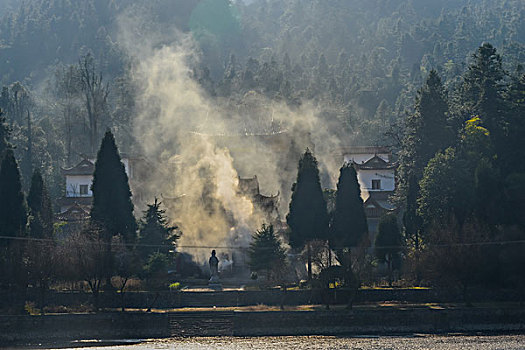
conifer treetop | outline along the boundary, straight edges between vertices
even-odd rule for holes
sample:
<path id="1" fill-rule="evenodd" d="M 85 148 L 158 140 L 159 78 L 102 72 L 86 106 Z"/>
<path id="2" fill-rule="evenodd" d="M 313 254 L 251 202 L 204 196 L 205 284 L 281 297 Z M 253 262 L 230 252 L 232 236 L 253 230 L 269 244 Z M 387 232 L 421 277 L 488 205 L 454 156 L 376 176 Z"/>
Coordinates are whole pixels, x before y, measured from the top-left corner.
<path id="1" fill-rule="evenodd" d="M 91 219 L 103 229 L 104 237 L 108 240 L 117 235 L 122 235 L 126 242 L 135 242 L 137 226 L 133 213 L 133 205 L 131 201 L 132 196 L 128 182 L 128 177 L 118 151 L 113 134 L 108 130 L 106 132 L 97 155 L 93 177 L 92 191 L 93 193 L 93 205 L 91 211 Z"/>

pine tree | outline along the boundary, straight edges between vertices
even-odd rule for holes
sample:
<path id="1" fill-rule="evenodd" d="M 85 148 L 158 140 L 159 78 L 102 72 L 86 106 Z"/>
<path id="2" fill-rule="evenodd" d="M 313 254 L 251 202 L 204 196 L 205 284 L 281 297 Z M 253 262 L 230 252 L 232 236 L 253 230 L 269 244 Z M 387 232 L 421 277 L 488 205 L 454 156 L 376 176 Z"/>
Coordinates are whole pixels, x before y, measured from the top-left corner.
<path id="1" fill-rule="evenodd" d="M 436 153 L 445 149 L 451 144 L 454 138 L 454 134 L 450 127 L 448 119 L 448 104 L 444 88 L 438 75 L 435 70 L 431 70 L 425 84 L 418 92 L 415 107 L 415 113 L 407 118 L 407 122 L 406 133 L 402 143 L 402 149 L 400 153 L 400 162 L 399 173 L 401 198 L 405 197 L 409 179 L 411 175 L 415 175 L 418 181 L 422 176 L 423 170 L 428 162 Z"/>
<path id="2" fill-rule="evenodd" d="M 252 270 L 257 272 L 262 271 L 266 271 L 268 280 L 271 280 L 272 276 L 272 272 L 282 271 L 286 257 L 285 252 L 274 232 L 273 225 L 266 226 L 264 223 L 261 229 L 256 232 L 253 236 L 253 240 L 250 245 L 248 253 L 249 257 L 249 265 Z"/>
<path id="3" fill-rule="evenodd" d="M 32 178 L 30 190 L 27 198 L 27 202 L 31 217 L 30 228 L 30 236 L 37 238 L 52 238 L 53 234 L 53 215 L 50 197 L 39 170 L 38 169 L 34 171 Z"/>
<path id="4" fill-rule="evenodd" d="M 151 254 L 158 252 L 169 256 L 174 250 L 176 246 L 176 241 L 180 238 L 181 234 L 177 226 L 170 226 L 165 215 L 165 211 L 160 208 L 161 203 L 156 197 L 153 204 L 148 204 L 148 209 L 144 213 L 143 219 L 141 221 L 140 226 L 139 251 L 144 261 L 146 261 Z"/>
<path id="5" fill-rule="evenodd" d="M 127 243 L 135 243 L 137 226 L 136 221 L 133 215 L 133 205 L 131 201 L 131 193 L 128 182 L 128 177 L 120 158 L 113 134 L 108 130 L 103 138 L 101 146 L 97 156 L 93 178 L 92 190 L 93 194 L 93 205 L 91 209 L 91 217 L 92 221 L 103 229 L 105 241 L 110 242 L 113 236 L 121 235 Z"/>
<path id="6" fill-rule="evenodd" d="M 345 164 L 340 170 L 340 174 L 338 182 L 335 203 L 335 209 L 333 215 L 332 223 L 330 227 L 330 246 L 337 250 L 344 248 L 356 247 L 365 239 L 368 232 L 368 227 L 359 185 L 355 168 L 349 164 Z"/>
<path id="7" fill-rule="evenodd" d="M 327 235 L 329 221 L 326 204 L 321 187 L 317 161 L 309 149 L 307 149 L 299 161 L 297 180 L 292 189 L 292 196 L 287 217 L 287 222 L 290 229 L 289 236 L 290 245 L 294 248 L 301 248 L 309 241 L 316 239 L 325 239 Z M 308 243 L 308 268 L 309 278 L 311 278 L 311 256 L 310 247 Z"/>
<path id="8" fill-rule="evenodd" d="M 464 82 L 461 90 L 462 100 L 462 104 L 467 108 L 467 117 L 477 114 L 484 106 L 489 93 L 486 89 L 493 89 L 500 93 L 503 87 L 501 83 L 505 75 L 502 65 L 502 60 L 496 49 L 490 43 L 483 43 L 472 56 L 473 62 L 469 67 L 464 76 Z M 484 115 L 483 120 L 488 119 Z"/>
<path id="9" fill-rule="evenodd" d="M 490 43 L 485 43 L 481 45 L 473 56 L 473 62 L 464 76 L 464 83 L 462 87 L 462 103 L 465 107 L 464 120 L 469 119 L 475 115 L 479 115 L 490 134 L 490 138 L 498 155 L 498 161 L 499 165 L 511 171 L 514 169 L 515 160 L 508 157 L 516 146 L 508 143 L 508 111 L 511 111 L 504 104 L 502 95 L 505 89 L 503 82 L 506 75 L 502 65 L 502 60 L 496 49 Z"/>

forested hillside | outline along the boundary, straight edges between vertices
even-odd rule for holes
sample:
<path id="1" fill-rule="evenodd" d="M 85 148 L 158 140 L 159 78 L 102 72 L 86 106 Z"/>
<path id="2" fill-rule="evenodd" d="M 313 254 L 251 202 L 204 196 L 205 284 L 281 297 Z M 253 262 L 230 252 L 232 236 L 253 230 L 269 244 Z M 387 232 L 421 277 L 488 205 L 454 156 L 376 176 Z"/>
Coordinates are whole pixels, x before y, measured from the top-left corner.
<path id="1" fill-rule="evenodd" d="M 28 0 L 23 2 L 3 1 L 0 5 L 0 76 L 4 88 L 0 104 L 12 129 L 12 140 L 20 163 L 29 162 L 44 169 L 44 176 L 54 183 L 53 197 L 60 195 L 58 167 L 76 162 L 79 154 L 91 153 L 99 142 L 106 127 L 112 127 L 124 151 L 130 151 L 134 143 L 132 132 L 135 86 L 131 83 L 130 72 L 135 54 L 125 49 L 119 40 L 122 36 L 121 19 L 141 15 L 152 25 L 143 25 L 142 31 L 175 27 L 182 32 L 193 34 L 201 59 L 193 64 L 193 77 L 214 99 L 226 98 L 230 105 L 241 106 L 253 90 L 269 98 L 295 106 L 311 100 L 322 111 L 322 115 L 349 144 L 382 144 L 398 147 L 402 135 L 405 116 L 413 109 L 415 96 L 431 69 L 436 69 L 448 92 L 457 88 L 476 48 L 483 42 L 490 42 L 503 57 L 503 66 L 512 77 L 525 61 L 525 4 L 518 0 L 474 1 L 419 1 L 399 0 L 381 1 L 261 0 L 248 2 L 220 0 L 156 0 L 152 1 L 108 0 Z M 93 92 L 100 100 L 99 110 L 91 112 L 85 102 L 86 90 L 81 71 L 102 78 Z M 31 171 L 22 170 L 26 187 Z M 95 131 L 90 127 L 93 117 L 99 122 Z"/>

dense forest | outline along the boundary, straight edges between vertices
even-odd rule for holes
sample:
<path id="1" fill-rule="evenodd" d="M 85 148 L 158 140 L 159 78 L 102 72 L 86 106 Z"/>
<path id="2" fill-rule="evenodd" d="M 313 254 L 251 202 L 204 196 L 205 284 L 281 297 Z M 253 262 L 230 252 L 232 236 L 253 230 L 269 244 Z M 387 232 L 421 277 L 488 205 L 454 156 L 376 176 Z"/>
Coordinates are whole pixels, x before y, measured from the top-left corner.
<path id="1" fill-rule="evenodd" d="M 333 0 L 254 0 L 250 1 L 208 0 L 27 0 L 23 2 L 0 0 L 0 107 L 3 113 L 0 128 L 0 153 L 5 154 L 6 169 L 18 161 L 22 191 L 28 194 L 34 183 L 46 182 L 51 204 L 65 194 L 61 168 L 75 165 L 84 155 L 95 156 L 104 135 L 122 153 L 143 154 L 145 130 L 138 138 L 137 115 L 155 116 L 162 95 L 150 95 L 146 105 L 144 96 L 153 87 L 144 72 L 144 52 L 184 42 L 191 52 L 183 70 L 190 91 L 195 84 L 206 101 L 214 101 L 213 108 L 226 115 L 235 113 L 233 133 L 253 134 L 277 132 L 285 128 L 286 118 L 263 117 L 275 103 L 300 116 L 307 105 L 316 111 L 316 120 L 329 132 L 319 137 L 338 139 L 338 145 L 389 146 L 399 163 L 395 200 L 403 229 L 391 228 L 399 222 L 391 218 L 380 225 L 385 231 L 403 234 L 403 238 L 385 239 L 383 245 L 403 245 L 407 276 L 418 283 L 423 277 L 439 281 L 446 277 L 466 286 L 481 282 L 525 287 L 522 277 L 512 269 L 523 264 L 519 249 L 507 243 L 523 242 L 523 212 L 525 172 L 524 116 L 525 82 L 525 2 L 518 0 Z M 155 198 L 149 214 L 164 231 L 174 232 Z M 329 169 L 317 148 L 313 178 L 324 180 Z M 286 172 L 295 172 L 298 156 L 274 161 Z M 345 213 L 333 216 L 322 207 L 327 227 L 335 221 L 344 223 Z M 390 260 L 400 251 L 379 251 L 380 258 Z M 273 228 L 264 227 L 258 235 L 273 238 Z M 130 234 L 135 240 L 136 223 L 128 217 Z M 187 131 L 197 133 L 204 130 L 192 129 L 189 116 Z M 345 231 L 347 224 L 340 224 L 333 232 Z M 498 250 L 491 247 L 493 242 L 502 242 Z M 183 151 L 182 140 L 172 142 Z M 290 188 L 294 179 L 286 180 L 284 186 Z M 14 169 L 4 177 L 16 177 Z M 425 249 L 431 245 L 448 249 Z"/>
<path id="2" fill-rule="evenodd" d="M 143 31 L 177 27 L 180 32 L 192 34 L 201 57 L 192 68 L 194 78 L 214 98 L 226 98 L 229 105 L 243 105 L 251 90 L 293 106 L 311 100 L 321 109 L 323 118 L 334 125 L 333 130 L 352 144 L 374 144 L 398 147 L 407 113 L 413 110 L 415 95 L 431 69 L 436 69 L 448 92 L 457 88 L 476 48 L 483 42 L 490 42 L 502 56 L 504 70 L 514 77 L 525 58 L 525 5 L 520 1 L 339 1 L 331 2 L 298 0 L 286 2 L 267 0 L 248 2 L 179 0 L 133 1 L 124 0 L 60 1 L 31 0 L 22 2 L 2 1 L 0 27 L 0 75 L 3 87 L 0 105 L 12 130 L 12 142 L 16 147 L 17 158 L 22 165 L 28 156 L 33 166 L 43 169 L 43 174 L 50 184 L 53 199 L 61 195 L 59 167 L 73 164 L 81 154 L 93 154 L 106 128 L 111 126 L 124 153 L 136 149 L 132 133 L 136 84 L 131 77 L 134 55 L 121 44 L 124 18 L 134 18 L 140 14 Z M 23 171 L 24 186 L 28 186 L 31 166 L 27 165 Z M 98 101 L 88 106 L 90 98 Z"/>

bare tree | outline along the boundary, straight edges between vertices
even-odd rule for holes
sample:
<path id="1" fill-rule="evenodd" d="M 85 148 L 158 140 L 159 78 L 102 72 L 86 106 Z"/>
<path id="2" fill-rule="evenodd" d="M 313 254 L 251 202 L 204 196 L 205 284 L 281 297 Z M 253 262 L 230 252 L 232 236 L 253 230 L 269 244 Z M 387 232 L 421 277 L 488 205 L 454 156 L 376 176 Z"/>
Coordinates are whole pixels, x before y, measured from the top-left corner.
<path id="1" fill-rule="evenodd" d="M 141 269 L 140 259 L 136 251 L 133 247 L 127 246 L 120 235 L 113 237 L 112 242 L 114 255 L 114 262 L 116 275 L 114 278 L 117 284 L 121 299 L 121 310 L 125 311 L 124 297 L 126 288 L 129 280 L 139 274 Z"/>
<path id="2" fill-rule="evenodd" d="M 71 269 L 73 274 L 87 283 L 93 296 L 93 306 L 98 312 L 99 306 L 99 293 L 101 289 L 102 283 L 106 276 L 104 260 L 106 249 L 106 243 L 103 239 L 99 228 L 90 224 L 87 228 L 80 232 L 74 233 L 68 237 L 63 247 L 63 261 Z"/>
<path id="3" fill-rule="evenodd" d="M 89 141 L 91 154 L 95 154 L 97 145 L 98 131 L 99 123 L 106 112 L 107 114 L 107 102 L 109 91 L 109 84 L 103 82 L 103 77 L 102 73 L 97 71 L 93 56 L 89 53 L 81 58 L 79 64 L 79 70 L 81 83 L 81 87 L 85 100 L 85 104 L 89 126 Z"/>
<path id="4" fill-rule="evenodd" d="M 29 283 L 39 289 L 40 295 L 40 305 L 41 313 L 43 313 L 45 304 L 46 294 L 52 281 L 56 275 L 58 265 L 59 261 L 55 242 L 48 240 L 35 240 L 33 241 L 29 241 L 26 247 L 26 266 L 28 274 Z"/>
<path id="5" fill-rule="evenodd" d="M 70 66 L 60 68 L 56 71 L 55 78 L 55 93 L 58 98 L 58 104 L 60 107 L 64 120 L 65 141 L 66 145 L 67 163 L 69 165 L 71 164 L 72 146 L 72 139 L 74 120 L 79 113 L 79 105 L 81 88 L 80 71 L 75 65 L 68 65 Z"/>

